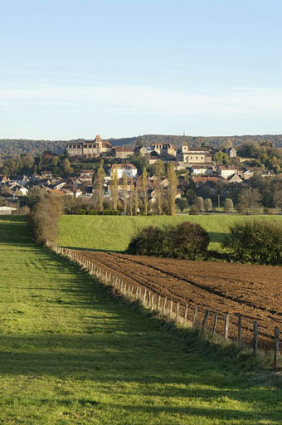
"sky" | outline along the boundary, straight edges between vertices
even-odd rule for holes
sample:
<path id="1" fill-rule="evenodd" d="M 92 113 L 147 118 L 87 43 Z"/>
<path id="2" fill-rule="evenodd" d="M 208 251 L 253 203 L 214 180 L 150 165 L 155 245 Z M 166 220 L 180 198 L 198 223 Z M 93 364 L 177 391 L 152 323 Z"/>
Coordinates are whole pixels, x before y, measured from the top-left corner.
<path id="1" fill-rule="evenodd" d="M 255 134 L 282 134 L 282 0 L 70 0 L 0 0 L 0 138 L 67 139 L 94 138 L 97 133 L 103 138 L 136 136 L 144 134 L 165 134 L 203 136 Z"/>

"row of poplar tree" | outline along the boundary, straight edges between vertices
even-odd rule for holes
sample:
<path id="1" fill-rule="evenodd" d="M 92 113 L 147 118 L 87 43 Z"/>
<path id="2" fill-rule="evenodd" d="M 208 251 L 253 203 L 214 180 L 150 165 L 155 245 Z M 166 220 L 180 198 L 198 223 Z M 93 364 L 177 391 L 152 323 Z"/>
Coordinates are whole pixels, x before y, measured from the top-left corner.
<path id="1" fill-rule="evenodd" d="M 165 189 L 162 184 L 163 177 L 165 173 L 164 165 L 162 161 L 157 161 L 154 167 L 154 173 L 155 177 L 153 190 L 154 190 L 153 202 L 149 201 L 148 190 L 148 176 L 146 167 L 143 168 L 141 186 L 139 189 L 132 178 L 128 178 L 126 174 L 123 175 L 121 185 L 118 178 L 117 167 L 114 168 L 111 174 L 110 188 L 112 203 L 112 207 L 114 211 L 122 210 L 125 214 L 136 215 L 142 210 L 143 215 L 153 212 L 159 215 L 166 213 L 174 215 L 176 211 L 175 201 L 177 193 L 177 185 L 178 181 L 173 164 L 169 163 L 167 167 L 167 173 L 168 185 Z M 104 172 L 103 162 L 101 162 L 96 175 L 93 195 L 96 199 L 97 209 L 102 212 L 105 198 L 104 194 L 106 173 Z"/>

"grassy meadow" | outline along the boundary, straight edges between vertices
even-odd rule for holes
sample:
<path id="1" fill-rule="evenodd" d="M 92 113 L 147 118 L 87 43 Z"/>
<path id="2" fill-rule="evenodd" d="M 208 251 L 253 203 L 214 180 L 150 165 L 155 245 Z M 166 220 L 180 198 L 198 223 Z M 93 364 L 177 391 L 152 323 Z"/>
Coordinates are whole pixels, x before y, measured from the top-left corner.
<path id="1" fill-rule="evenodd" d="M 126 250 L 131 238 L 138 229 L 151 225 L 160 226 L 172 224 L 173 225 L 186 221 L 190 221 L 201 224 L 209 233 L 211 241 L 209 247 L 210 249 L 219 250 L 220 244 L 229 231 L 229 226 L 236 221 L 242 221 L 252 219 L 253 216 L 243 216 L 219 214 L 215 215 L 191 216 L 186 215 L 168 216 L 75 216 L 67 215 L 60 217 L 60 235 L 58 241 L 58 245 L 68 247 L 115 251 L 121 252 Z M 276 220 L 282 223 L 282 216 L 255 216 L 260 219 Z"/>
<path id="2" fill-rule="evenodd" d="M 11 425 L 27 424 L 62 425 L 70 424 L 129 425 L 159 424 L 166 425 L 194 425 L 228 424 L 236 425 L 281 424 L 282 389 L 273 384 L 271 376 L 241 373 L 240 365 L 224 359 L 224 352 L 215 353 L 204 347 L 200 350 L 192 334 L 183 339 L 163 329 L 159 321 L 151 318 L 150 314 L 111 296 L 105 289 L 76 266 L 31 242 L 25 221 L 19 217 L 1 217 L 0 222 L 0 251 L 1 273 L 0 323 L 0 424 Z"/>

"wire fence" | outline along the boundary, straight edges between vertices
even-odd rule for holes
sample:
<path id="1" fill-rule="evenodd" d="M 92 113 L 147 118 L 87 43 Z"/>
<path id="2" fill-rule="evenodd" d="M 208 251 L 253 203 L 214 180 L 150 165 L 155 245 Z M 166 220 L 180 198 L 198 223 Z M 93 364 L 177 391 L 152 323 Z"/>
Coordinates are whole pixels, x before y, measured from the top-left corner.
<path id="1" fill-rule="evenodd" d="M 260 334 L 257 320 L 252 320 L 252 327 L 250 330 L 250 318 L 248 318 L 248 328 L 244 324 L 245 317 L 241 314 L 231 315 L 228 312 L 224 313 L 204 308 L 200 305 L 189 302 L 183 305 L 148 289 L 139 284 L 129 284 L 112 272 L 106 270 L 92 261 L 86 258 L 77 251 L 61 247 L 47 241 L 46 246 L 56 253 L 67 258 L 83 267 L 90 275 L 95 277 L 102 283 L 113 288 L 130 301 L 139 301 L 143 307 L 159 313 L 168 320 L 173 321 L 179 326 L 187 327 L 188 326 L 199 330 L 203 333 L 209 333 L 211 338 L 213 338 L 220 333 L 226 341 L 230 339 L 237 342 L 239 345 L 250 344 L 250 338 L 246 341 L 243 337 L 243 331 L 246 330 L 252 334 L 252 350 L 255 357 L 258 353 L 258 347 L 259 335 L 269 338 L 272 342 L 271 344 L 274 355 L 273 369 L 277 372 L 279 364 L 280 332 L 278 325 L 274 327 L 272 335 L 268 335 Z"/>

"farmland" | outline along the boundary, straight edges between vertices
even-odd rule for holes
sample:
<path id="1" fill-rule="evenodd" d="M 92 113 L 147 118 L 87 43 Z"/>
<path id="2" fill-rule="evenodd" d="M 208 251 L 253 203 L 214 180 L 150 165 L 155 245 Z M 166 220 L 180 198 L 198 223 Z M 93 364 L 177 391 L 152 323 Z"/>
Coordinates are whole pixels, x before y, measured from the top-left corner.
<path id="1" fill-rule="evenodd" d="M 220 248 L 220 243 L 229 231 L 229 226 L 236 221 L 241 221 L 252 218 L 250 217 L 219 214 L 217 215 L 195 216 L 180 215 L 176 216 L 150 216 L 146 217 L 142 216 L 133 217 L 129 216 L 69 216 L 65 215 L 60 218 L 60 235 L 57 243 L 61 246 L 79 248 L 83 248 L 121 252 L 126 250 L 131 238 L 138 229 L 151 225 L 155 226 L 174 225 L 188 220 L 202 225 L 209 233 L 211 241 L 209 248 L 217 250 Z M 260 218 L 282 222 L 282 216 L 255 216 Z"/>
<path id="2" fill-rule="evenodd" d="M 259 341 L 261 347 L 273 346 L 273 330 L 276 325 L 282 328 L 282 297 L 281 293 L 282 273 L 280 267 L 232 264 L 179 260 L 137 256 L 132 256 L 120 254 L 80 251 L 80 255 L 118 277 L 128 284 L 145 288 L 163 297 L 162 303 L 166 297 L 176 303 L 180 303 L 180 313 L 184 313 L 185 304 L 188 303 L 191 320 L 195 305 L 199 306 L 199 316 L 202 320 L 205 310 L 219 313 L 218 331 L 223 333 L 224 313 L 229 312 L 231 318 L 230 335 L 234 340 L 237 336 L 237 315 L 241 314 L 243 318 L 243 328 L 242 337 L 245 342 L 252 342 L 253 321 L 257 320 L 259 328 Z M 210 328 L 214 317 L 210 316 Z"/>
<path id="3" fill-rule="evenodd" d="M 281 391 L 271 376 L 246 374 L 242 364 L 225 358 L 224 352 L 200 347 L 191 334 L 184 340 L 164 330 L 158 321 L 151 318 L 150 314 L 111 296 L 107 290 L 73 264 L 32 243 L 24 219 L 16 217 L 0 219 L 1 298 L 0 303 L 0 328 L 1 334 L 0 357 L 0 423 L 11 425 L 26 424 L 117 424 L 172 424 L 176 425 L 193 424 L 209 425 L 214 424 L 250 425 L 265 424 L 278 425 L 281 421 Z"/>

